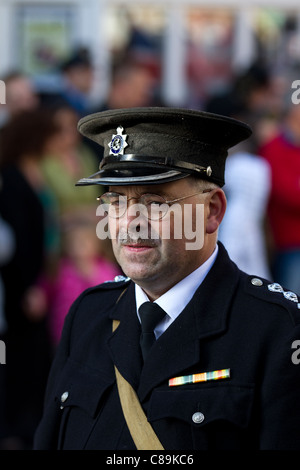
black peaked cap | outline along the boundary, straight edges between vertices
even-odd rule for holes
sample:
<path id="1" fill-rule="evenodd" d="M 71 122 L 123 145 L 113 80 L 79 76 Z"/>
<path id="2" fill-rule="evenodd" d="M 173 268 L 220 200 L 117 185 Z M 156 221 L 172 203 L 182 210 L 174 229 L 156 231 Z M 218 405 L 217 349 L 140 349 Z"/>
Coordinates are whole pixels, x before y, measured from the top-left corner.
<path id="1" fill-rule="evenodd" d="M 185 109 L 158 107 L 109 110 L 89 115 L 81 119 L 78 124 L 78 129 L 82 135 L 97 143 L 104 148 L 103 157 L 98 172 L 77 182 L 77 185 L 88 185 L 92 184 L 113 185 L 157 184 L 175 180 L 191 175 L 214 182 L 220 186 L 224 185 L 225 162 L 230 148 L 251 136 L 252 131 L 247 124 L 228 117 L 200 111 Z"/>

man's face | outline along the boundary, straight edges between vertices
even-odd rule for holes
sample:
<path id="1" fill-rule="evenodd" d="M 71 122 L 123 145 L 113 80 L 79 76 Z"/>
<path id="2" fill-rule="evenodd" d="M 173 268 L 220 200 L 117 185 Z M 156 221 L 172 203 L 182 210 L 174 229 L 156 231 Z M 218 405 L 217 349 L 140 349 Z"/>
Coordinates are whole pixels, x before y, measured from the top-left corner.
<path id="1" fill-rule="evenodd" d="M 137 186 L 119 186 L 109 187 L 110 191 L 124 195 L 129 199 L 127 212 L 119 219 L 109 218 L 109 228 L 112 235 L 112 244 L 115 256 L 125 274 L 142 287 L 148 293 L 159 296 L 189 274 L 204 262 L 208 256 L 204 241 L 206 212 L 204 203 L 208 195 L 204 194 L 195 195 L 199 190 L 191 178 L 185 178 L 177 181 L 159 185 Z M 145 216 L 139 214 L 135 209 L 138 203 L 137 199 L 143 195 L 151 193 L 162 196 L 168 201 L 186 196 L 191 196 L 170 206 L 169 212 L 160 220 L 150 220 Z M 198 245 L 192 250 L 191 234 L 197 234 Z"/>

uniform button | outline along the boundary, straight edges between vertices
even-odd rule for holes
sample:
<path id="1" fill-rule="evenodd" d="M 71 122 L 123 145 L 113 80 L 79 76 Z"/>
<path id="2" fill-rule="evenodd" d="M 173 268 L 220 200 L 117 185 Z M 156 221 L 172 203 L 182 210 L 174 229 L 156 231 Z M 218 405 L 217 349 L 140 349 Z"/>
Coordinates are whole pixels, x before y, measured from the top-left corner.
<path id="1" fill-rule="evenodd" d="M 66 391 L 61 395 L 61 402 L 64 403 L 67 399 L 69 395 L 69 393 L 70 392 Z"/>
<path id="2" fill-rule="evenodd" d="M 199 424 L 203 422 L 205 418 L 203 413 L 199 412 L 197 412 L 192 415 L 192 420 L 195 424 Z"/>
<path id="3" fill-rule="evenodd" d="M 263 281 L 261 279 L 257 278 L 252 278 L 251 280 L 251 284 L 255 286 L 261 286 L 263 285 Z"/>

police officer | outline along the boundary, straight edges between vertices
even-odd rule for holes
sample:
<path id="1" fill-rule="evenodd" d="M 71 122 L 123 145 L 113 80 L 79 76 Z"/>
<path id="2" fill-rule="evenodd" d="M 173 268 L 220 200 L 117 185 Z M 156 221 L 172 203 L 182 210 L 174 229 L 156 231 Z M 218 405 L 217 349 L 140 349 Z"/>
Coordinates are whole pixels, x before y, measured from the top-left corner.
<path id="1" fill-rule="evenodd" d="M 228 149 L 249 136 L 251 132 L 247 125 L 229 118 L 192 110 L 160 108 L 138 108 L 133 109 L 106 111 L 85 117 L 78 124 L 81 133 L 105 148 L 98 173 L 79 181 L 77 185 L 98 184 L 107 186 L 107 192 L 100 197 L 98 237 L 105 233 L 103 221 L 108 223 L 115 255 L 126 276 L 89 289 L 78 298 L 70 309 L 50 375 L 46 394 L 44 414 L 36 433 L 35 449 L 163 449 L 170 450 L 199 449 L 300 449 L 300 378 L 297 351 L 300 334 L 300 305 L 297 295 L 283 286 L 242 272 L 230 259 L 223 245 L 217 241 L 217 232 L 226 208 L 226 201 L 223 190 L 225 163 Z"/>

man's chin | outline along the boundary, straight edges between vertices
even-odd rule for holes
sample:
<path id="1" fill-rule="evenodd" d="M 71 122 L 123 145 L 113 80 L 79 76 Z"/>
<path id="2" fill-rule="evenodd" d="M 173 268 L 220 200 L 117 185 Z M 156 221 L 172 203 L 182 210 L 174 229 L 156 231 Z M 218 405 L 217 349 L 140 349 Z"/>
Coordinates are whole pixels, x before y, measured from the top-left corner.
<path id="1" fill-rule="evenodd" d="M 159 270 L 155 264 L 151 264 L 151 265 L 143 263 L 138 263 L 140 264 L 135 263 L 133 267 L 132 263 L 129 267 L 127 264 L 120 265 L 125 275 L 127 276 L 134 282 L 141 286 L 151 284 L 159 275 Z"/>

